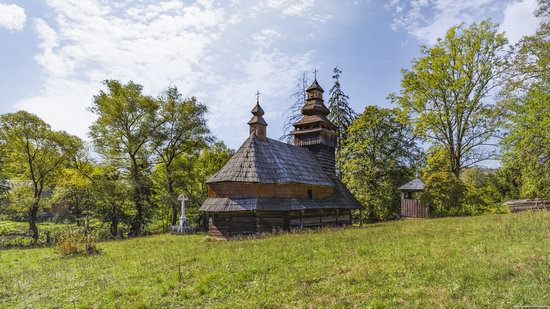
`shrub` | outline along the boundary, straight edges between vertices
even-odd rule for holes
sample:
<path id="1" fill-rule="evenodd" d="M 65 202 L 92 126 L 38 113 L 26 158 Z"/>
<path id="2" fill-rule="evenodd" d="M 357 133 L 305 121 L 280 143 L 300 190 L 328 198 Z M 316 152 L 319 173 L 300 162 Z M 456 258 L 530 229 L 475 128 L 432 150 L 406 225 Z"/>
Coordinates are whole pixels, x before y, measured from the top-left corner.
<path id="1" fill-rule="evenodd" d="M 57 252 L 63 256 L 88 255 L 99 253 L 98 249 L 96 247 L 95 237 L 89 234 L 85 231 L 80 231 L 76 229 L 68 229 L 65 233 L 59 236 L 56 247 Z"/>

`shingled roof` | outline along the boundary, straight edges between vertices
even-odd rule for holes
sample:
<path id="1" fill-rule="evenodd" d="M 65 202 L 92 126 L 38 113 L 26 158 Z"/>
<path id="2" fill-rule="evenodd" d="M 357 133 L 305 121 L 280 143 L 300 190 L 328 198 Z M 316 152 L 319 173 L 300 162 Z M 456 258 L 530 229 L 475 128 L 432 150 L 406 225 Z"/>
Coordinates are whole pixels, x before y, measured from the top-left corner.
<path id="1" fill-rule="evenodd" d="M 228 182 L 280 183 L 293 183 L 308 184 L 324 186 L 335 186 L 334 182 L 327 176 L 312 152 L 305 148 L 300 147 L 281 142 L 268 138 L 264 141 L 258 139 L 254 133 L 248 138 L 224 167 L 206 181 L 207 183 Z"/>
<path id="2" fill-rule="evenodd" d="M 423 191 L 424 189 L 424 184 L 419 178 L 412 180 L 398 188 L 398 190 L 405 191 Z"/>
<path id="3" fill-rule="evenodd" d="M 335 208 L 348 209 L 362 209 L 363 207 L 353 196 L 347 189 L 343 183 L 339 179 L 334 179 L 333 184 L 335 187 L 335 196 L 324 200 L 310 200 L 291 198 L 207 198 L 198 211 L 215 212 L 250 211 L 287 211 L 311 209 L 331 209 Z"/>

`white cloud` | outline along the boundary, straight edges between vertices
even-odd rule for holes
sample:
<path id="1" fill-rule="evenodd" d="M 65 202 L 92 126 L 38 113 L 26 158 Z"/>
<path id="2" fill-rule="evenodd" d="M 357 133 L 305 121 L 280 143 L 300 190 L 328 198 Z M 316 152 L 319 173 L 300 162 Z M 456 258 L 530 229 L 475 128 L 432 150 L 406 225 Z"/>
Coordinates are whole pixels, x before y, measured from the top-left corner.
<path id="1" fill-rule="evenodd" d="M 16 103 L 15 107 L 36 113 L 55 128 L 85 137 L 88 128 L 95 116 L 86 110 L 102 86 L 101 81 L 107 78 L 125 81 L 132 80 L 143 85 L 146 93 L 156 95 L 170 85 L 176 85 L 185 96 L 195 95 L 210 108 L 209 123 L 215 134 L 232 147 L 237 147 L 246 135 L 249 111 L 254 105 L 254 92 L 259 89 L 263 93 L 262 100 L 267 119 L 270 123 L 271 136 L 277 138 L 280 133 L 277 129 L 280 116 L 286 109 L 287 97 L 299 71 L 311 68 L 311 51 L 283 52 L 287 33 L 271 28 L 273 21 L 285 17 L 272 11 L 263 10 L 256 12 L 261 18 L 248 19 L 256 1 L 234 1 L 230 6 L 222 7 L 217 2 L 202 0 L 189 4 L 174 0 L 158 1 L 154 0 L 115 2 L 96 0 L 48 0 L 47 4 L 51 9 L 51 18 L 35 18 L 33 22 L 39 41 L 40 52 L 34 57 L 42 69 L 42 80 L 36 92 Z M 311 30 L 296 26 L 287 28 L 292 30 L 291 37 L 302 36 L 306 41 Z M 286 14 L 296 14 L 308 6 L 308 0 L 291 9 L 280 7 Z M 312 9 L 308 14 L 326 16 L 327 12 Z M 284 22 L 309 23 L 310 20 L 296 19 Z"/>
<path id="2" fill-rule="evenodd" d="M 501 29 L 507 31 L 509 39 L 513 41 L 533 28 L 534 22 L 533 12 L 536 0 L 509 1 L 495 0 L 413 0 L 409 1 L 401 0 L 393 0 L 387 5 L 392 10 L 394 19 L 392 26 L 393 30 L 403 29 L 421 41 L 432 45 L 438 38 L 443 36 L 449 27 L 463 23 L 467 24 L 491 17 L 500 17 L 499 13 L 504 12 L 504 21 Z M 525 24 L 520 25 L 520 21 L 523 17 Z"/>
<path id="3" fill-rule="evenodd" d="M 5 28 L 12 31 L 18 31 L 22 30 L 26 22 L 26 18 L 25 10 L 21 7 L 14 4 L 4 4 L 0 3 L 0 28 Z"/>
<path id="4" fill-rule="evenodd" d="M 268 47 L 272 44 L 275 39 L 281 38 L 281 34 L 275 30 L 270 28 L 268 28 L 253 34 L 251 38 L 255 44 L 261 47 Z"/>
<path id="5" fill-rule="evenodd" d="M 539 23 L 539 20 L 534 16 L 533 12 L 536 10 L 537 4 L 537 0 L 521 0 L 523 1 L 514 2 L 507 6 L 504 11 L 504 18 L 502 24 L 501 22 L 500 30 L 505 32 L 511 44 L 512 43 L 516 43 L 525 35 L 531 35 L 535 33 Z"/>
<path id="6" fill-rule="evenodd" d="M 273 8 L 281 10 L 282 16 L 303 16 L 309 10 L 314 6 L 315 2 L 314 0 L 267 0 L 267 6 Z"/>

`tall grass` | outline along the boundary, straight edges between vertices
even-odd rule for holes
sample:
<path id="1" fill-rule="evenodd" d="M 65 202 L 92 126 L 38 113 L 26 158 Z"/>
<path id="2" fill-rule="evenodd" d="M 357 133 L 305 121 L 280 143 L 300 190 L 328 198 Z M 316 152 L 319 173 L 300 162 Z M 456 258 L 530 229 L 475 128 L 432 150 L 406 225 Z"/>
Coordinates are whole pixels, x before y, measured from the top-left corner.
<path id="1" fill-rule="evenodd" d="M 163 235 L 98 244 L 103 254 L 83 257 L 61 258 L 50 248 L 0 251 L 0 306 L 43 307 L 59 306 L 96 307 L 248 307 L 369 306 L 445 307 L 509 307 L 517 305 L 550 305 L 550 212 L 532 213 L 455 218 L 395 221 L 355 228 L 303 232 L 256 239 L 224 242 L 206 241 L 202 235 L 179 236 Z"/>

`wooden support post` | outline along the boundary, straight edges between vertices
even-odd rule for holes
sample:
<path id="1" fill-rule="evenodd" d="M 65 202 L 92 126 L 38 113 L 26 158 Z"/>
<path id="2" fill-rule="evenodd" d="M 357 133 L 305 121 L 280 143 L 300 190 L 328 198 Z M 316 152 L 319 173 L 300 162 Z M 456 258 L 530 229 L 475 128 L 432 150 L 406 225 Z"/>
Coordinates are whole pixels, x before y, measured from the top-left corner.
<path id="1" fill-rule="evenodd" d="M 351 227 L 353 225 L 352 216 L 352 210 L 350 209 L 348 210 L 349 214 L 349 223 Z"/>
<path id="2" fill-rule="evenodd" d="M 320 224 L 322 227 L 323 223 L 323 211 L 324 210 L 320 209 Z"/>
<path id="3" fill-rule="evenodd" d="M 260 233 L 260 218 L 258 217 L 258 213 L 255 209 L 254 212 L 254 220 L 256 223 L 256 233 Z"/>
<path id="4" fill-rule="evenodd" d="M 361 227 L 363 224 L 363 219 L 362 210 L 360 210 L 360 214 L 359 218 L 360 216 L 359 221 Z"/>
<path id="5" fill-rule="evenodd" d="M 304 210 L 300 210 L 300 229 L 303 229 L 303 214 Z"/>
<path id="6" fill-rule="evenodd" d="M 339 214 L 339 210 L 337 207 L 336 212 L 336 224 L 337 228 L 339 224 L 339 217 L 338 219 Z"/>

